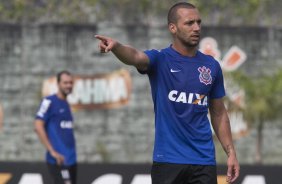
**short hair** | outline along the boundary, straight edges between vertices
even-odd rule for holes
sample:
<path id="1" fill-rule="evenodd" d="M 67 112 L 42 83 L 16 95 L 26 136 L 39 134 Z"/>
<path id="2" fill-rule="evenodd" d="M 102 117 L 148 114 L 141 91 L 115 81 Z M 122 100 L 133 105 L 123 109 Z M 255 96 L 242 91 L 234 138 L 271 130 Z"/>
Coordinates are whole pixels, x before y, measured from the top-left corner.
<path id="1" fill-rule="evenodd" d="M 175 4 L 169 9 L 169 10 L 167 18 L 168 24 L 172 23 L 176 23 L 178 19 L 179 18 L 177 14 L 177 10 L 180 8 L 194 9 L 197 7 L 193 5 L 193 4 L 185 2 L 180 2 Z"/>
<path id="2" fill-rule="evenodd" d="M 71 76 L 72 75 L 69 71 L 65 70 L 62 71 L 61 70 L 58 74 L 57 72 L 57 78 L 56 76 L 57 80 L 57 82 L 58 84 L 61 80 L 61 76 L 64 74 Z"/>

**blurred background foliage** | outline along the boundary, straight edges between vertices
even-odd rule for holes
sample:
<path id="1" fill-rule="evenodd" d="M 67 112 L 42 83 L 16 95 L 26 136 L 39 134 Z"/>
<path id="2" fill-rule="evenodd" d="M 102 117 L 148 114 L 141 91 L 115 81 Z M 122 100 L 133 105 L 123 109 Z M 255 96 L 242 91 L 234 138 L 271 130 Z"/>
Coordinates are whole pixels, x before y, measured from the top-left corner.
<path id="1" fill-rule="evenodd" d="M 79 24 L 94 23 L 101 21 L 114 21 L 128 24 L 138 22 L 141 24 L 150 24 L 157 23 L 161 20 L 164 21 L 168 10 L 171 5 L 178 1 L 169 0 L 165 1 L 161 0 L 104 0 L 0 0 L 0 22 L 15 23 L 75 23 Z M 209 1 L 211 0 L 191 0 L 190 2 L 194 4 L 200 9 L 205 25 L 248 25 L 271 26 L 282 26 L 282 21 L 281 17 L 282 13 L 280 10 L 282 6 L 282 1 L 272 0 L 238 0 L 234 1 L 218 0 Z"/>
<path id="2" fill-rule="evenodd" d="M 255 163 L 260 164 L 263 162 L 263 143 L 264 137 L 263 130 L 266 123 L 273 123 L 282 118 L 281 110 L 282 108 L 282 100 L 281 96 L 282 92 L 282 69 L 280 69 L 271 75 L 260 74 L 262 75 L 256 77 L 245 74 L 239 71 L 235 71 L 230 73 L 225 73 L 226 79 L 231 80 L 233 84 L 241 87 L 244 91 L 244 103 L 242 107 L 236 110 L 243 113 L 244 118 L 248 124 L 249 127 L 256 129 L 257 135 L 256 133 L 255 156 Z"/>

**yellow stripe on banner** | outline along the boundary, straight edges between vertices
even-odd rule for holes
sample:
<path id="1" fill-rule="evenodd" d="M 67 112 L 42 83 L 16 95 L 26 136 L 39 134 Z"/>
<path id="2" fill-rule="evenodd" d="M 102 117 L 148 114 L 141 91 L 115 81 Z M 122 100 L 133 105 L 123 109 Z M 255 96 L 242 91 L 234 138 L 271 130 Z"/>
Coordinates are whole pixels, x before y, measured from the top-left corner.
<path id="1" fill-rule="evenodd" d="M 220 176 L 217 176 L 218 184 L 227 184 L 226 180 L 226 176 L 222 175 L 218 175 Z"/>
<path id="2" fill-rule="evenodd" d="M 0 173 L 0 184 L 5 184 L 9 181 L 12 176 L 12 174 L 10 173 Z"/>

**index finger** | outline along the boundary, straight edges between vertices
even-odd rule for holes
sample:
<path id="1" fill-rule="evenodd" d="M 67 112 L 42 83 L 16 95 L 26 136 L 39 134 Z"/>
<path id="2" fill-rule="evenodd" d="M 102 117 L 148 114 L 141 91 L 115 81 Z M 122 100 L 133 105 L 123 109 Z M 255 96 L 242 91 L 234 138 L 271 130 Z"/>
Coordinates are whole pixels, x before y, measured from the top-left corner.
<path id="1" fill-rule="evenodd" d="M 109 38 L 101 35 L 96 35 L 94 36 L 97 40 L 98 39 L 102 41 L 105 41 Z"/>

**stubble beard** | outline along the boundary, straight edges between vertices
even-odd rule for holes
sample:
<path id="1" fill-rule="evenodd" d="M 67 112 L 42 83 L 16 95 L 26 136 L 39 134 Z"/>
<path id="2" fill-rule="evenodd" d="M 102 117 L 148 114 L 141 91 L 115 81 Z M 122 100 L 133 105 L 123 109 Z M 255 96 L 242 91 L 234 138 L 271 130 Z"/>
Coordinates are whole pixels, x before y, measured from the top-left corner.
<path id="1" fill-rule="evenodd" d="M 199 40 L 195 41 L 190 40 L 192 39 L 187 39 L 179 37 L 178 38 L 184 47 L 188 48 L 189 49 L 197 47 L 199 44 L 200 37 Z"/>
<path id="2" fill-rule="evenodd" d="M 61 89 L 60 92 L 66 99 L 68 95 L 71 94 L 72 90 L 70 89 L 71 90 L 67 89 L 65 90 Z"/>
<path id="3" fill-rule="evenodd" d="M 194 43 L 192 41 L 188 41 L 182 40 L 181 41 L 183 45 L 184 46 L 189 49 L 197 47 L 199 45 L 199 41 L 198 41 Z"/>

